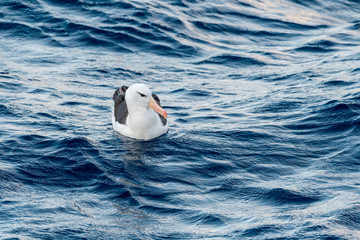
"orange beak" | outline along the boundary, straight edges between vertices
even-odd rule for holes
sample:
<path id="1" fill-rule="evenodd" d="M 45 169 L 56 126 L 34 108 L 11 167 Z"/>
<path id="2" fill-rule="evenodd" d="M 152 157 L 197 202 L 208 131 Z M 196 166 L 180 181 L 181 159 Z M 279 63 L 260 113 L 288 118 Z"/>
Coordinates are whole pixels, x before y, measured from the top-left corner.
<path id="1" fill-rule="evenodd" d="M 149 103 L 149 107 L 151 108 L 165 118 L 167 117 L 167 112 L 158 105 L 156 101 L 155 101 L 153 97 L 151 97 Z"/>

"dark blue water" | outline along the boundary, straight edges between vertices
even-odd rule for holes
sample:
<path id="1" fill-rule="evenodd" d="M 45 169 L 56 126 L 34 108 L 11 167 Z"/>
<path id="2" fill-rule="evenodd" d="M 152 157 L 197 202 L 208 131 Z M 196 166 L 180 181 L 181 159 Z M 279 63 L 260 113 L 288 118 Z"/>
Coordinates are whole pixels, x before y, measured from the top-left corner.
<path id="1" fill-rule="evenodd" d="M 356 0 L 245 0 L 237 1 L 165 0 L 159 1 L 117 0 L 1 0 L 0 8 L 0 239 L 360 239 L 360 2 Z M 151 141 L 138 141 L 123 137 L 114 131 L 111 124 L 112 94 L 117 87 L 145 82 L 161 98 L 164 109 L 168 111 L 169 133 Z"/>

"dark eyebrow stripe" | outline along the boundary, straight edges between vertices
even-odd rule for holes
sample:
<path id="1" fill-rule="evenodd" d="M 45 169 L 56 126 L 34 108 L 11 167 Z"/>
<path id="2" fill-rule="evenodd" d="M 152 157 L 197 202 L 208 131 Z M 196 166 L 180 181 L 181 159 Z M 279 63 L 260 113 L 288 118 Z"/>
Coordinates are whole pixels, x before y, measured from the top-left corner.
<path id="1" fill-rule="evenodd" d="M 146 97 L 146 95 L 139 92 L 136 92 L 142 97 Z"/>

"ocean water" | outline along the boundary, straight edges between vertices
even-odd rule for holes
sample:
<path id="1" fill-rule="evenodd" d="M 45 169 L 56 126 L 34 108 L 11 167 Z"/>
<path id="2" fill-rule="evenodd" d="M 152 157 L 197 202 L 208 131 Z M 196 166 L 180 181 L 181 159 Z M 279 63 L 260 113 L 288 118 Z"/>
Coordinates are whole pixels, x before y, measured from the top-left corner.
<path id="1" fill-rule="evenodd" d="M 0 8 L 0 239 L 304 239 L 360 239 L 360 2 L 356 0 L 155 0 L 1 0 Z M 112 95 L 117 87 L 145 82 L 159 97 L 168 113 L 169 133 L 151 141 L 140 141 L 123 137 L 113 130 L 111 125 Z"/>

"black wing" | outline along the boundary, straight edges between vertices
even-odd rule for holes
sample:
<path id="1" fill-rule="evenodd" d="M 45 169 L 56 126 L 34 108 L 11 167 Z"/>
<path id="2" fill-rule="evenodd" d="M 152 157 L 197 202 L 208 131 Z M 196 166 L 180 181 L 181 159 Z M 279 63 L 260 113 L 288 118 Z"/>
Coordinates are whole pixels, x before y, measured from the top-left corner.
<path id="1" fill-rule="evenodd" d="M 154 94 L 152 94 L 152 96 L 159 106 L 161 107 L 160 100 L 158 96 Z M 164 126 L 166 125 L 167 121 L 164 117 L 159 114 L 158 114 Z"/>
<path id="2" fill-rule="evenodd" d="M 114 112 L 115 120 L 121 124 L 125 124 L 128 116 L 128 112 L 127 105 L 125 99 L 125 93 L 128 88 L 127 86 L 122 86 L 122 87 L 116 90 L 113 96 L 114 106 Z"/>

